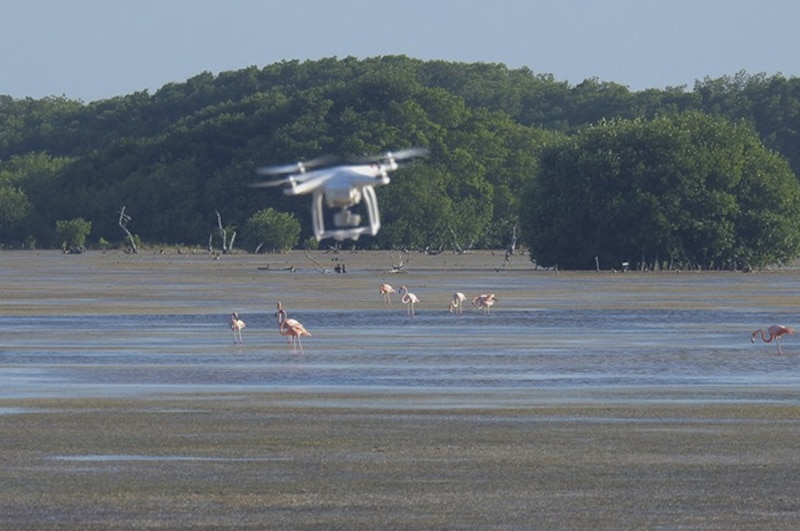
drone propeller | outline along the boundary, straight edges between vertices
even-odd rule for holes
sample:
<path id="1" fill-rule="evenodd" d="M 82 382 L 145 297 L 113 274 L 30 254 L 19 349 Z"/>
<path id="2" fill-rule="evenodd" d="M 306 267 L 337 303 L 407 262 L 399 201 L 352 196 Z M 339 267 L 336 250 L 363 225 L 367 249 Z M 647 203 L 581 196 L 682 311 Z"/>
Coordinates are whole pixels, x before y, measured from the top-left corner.
<path id="1" fill-rule="evenodd" d="M 394 152 L 388 151 L 382 154 L 360 158 L 356 161 L 363 163 L 369 163 L 382 162 L 392 160 L 399 162 L 408 159 L 426 156 L 428 154 L 429 150 L 425 148 L 413 147 Z"/>
<path id="2" fill-rule="evenodd" d="M 284 177 L 271 180 L 254 183 L 250 183 L 248 186 L 252 188 L 257 188 L 274 187 L 279 186 L 296 181 L 297 180 L 293 175 L 289 175 Z"/>
<path id="3" fill-rule="evenodd" d="M 426 155 L 430 152 L 427 148 L 415 147 L 405 149 L 391 153 L 391 156 L 397 161 L 413 158 L 428 156 Z"/>
<path id="4" fill-rule="evenodd" d="M 283 165 L 262 167 L 255 170 L 258 175 L 271 176 L 303 173 L 308 170 L 316 167 L 332 165 L 339 159 L 332 155 L 324 155 L 307 161 L 300 161 L 296 163 Z M 265 185 L 274 185 L 270 183 Z"/>

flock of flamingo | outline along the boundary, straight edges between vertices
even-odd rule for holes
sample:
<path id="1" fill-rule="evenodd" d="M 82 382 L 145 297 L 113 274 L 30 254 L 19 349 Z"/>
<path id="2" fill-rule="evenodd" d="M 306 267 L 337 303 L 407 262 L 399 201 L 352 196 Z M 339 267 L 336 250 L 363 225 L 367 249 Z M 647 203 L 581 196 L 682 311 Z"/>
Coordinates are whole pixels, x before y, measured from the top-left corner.
<path id="1" fill-rule="evenodd" d="M 411 316 L 415 316 L 415 305 L 421 301 L 416 295 L 408 291 L 407 286 L 400 286 L 396 291 L 390 284 L 384 283 L 379 288 L 379 293 L 383 298 L 385 304 L 392 304 L 391 295 L 395 293 L 401 296 L 400 301 L 407 306 L 407 313 Z M 473 297 L 471 303 L 484 313 L 488 314 L 490 309 L 497 300 L 495 294 L 483 294 Z M 467 299 L 463 292 L 455 292 L 449 304 L 449 312 L 458 315 L 463 314 L 463 304 Z"/>
<path id="2" fill-rule="evenodd" d="M 288 318 L 287 311 L 279 300 L 275 315 L 280 335 L 286 336 L 294 353 L 298 350 L 303 353 L 301 337 L 312 336 L 301 322 L 292 318 Z M 405 286 L 400 286 L 396 291 L 391 285 L 384 283 L 379 287 L 379 291 L 386 305 L 392 304 L 391 295 L 396 293 L 401 296 L 401 302 L 407 306 L 407 314 L 412 317 L 416 315 L 414 306 L 421 301 L 416 295 L 410 292 Z M 230 327 L 233 333 L 233 344 L 243 344 L 242 331 L 247 325 L 237 312 L 232 312 L 230 319 Z M 489 313 L 489 309 L 494 305 L 497 299 L 495 293 L 476 295 L 472 300 L 472 304 L 484 313 Z M 468 298 L 461 292 L 455 292 L 449 304 L 449 311 L 458 315 L 463 314 L 463 303 Z"/>
<path id="3" fill-rule="evenodd" d="M 286 336 L 294 353 L 298 350 L 303 353 L 301 337 L 311 335 L 301 322 L 288 316 L 280 300 L 277 304 L 277 310 L 275 314 L 280 335 Z M 407 315 L 415 316 L 415 306 L 421 300 L 405 286 L 400 286 L 396 291 L 389 283 L 382 283 L 379 288 L 379 293 L 386 305 L 392 304 L 391 294 L 400 294 L 400 301 L 407 306 Z M 755 343 L 757 337 L 761 338 L 763 342 L 768 343 L 775 341 L 779 354 L 782 354 L 780 339 L 783 335 L 795 334 L 792 328 L 782 325 L 772 325 L 766 331 L 761 329 L 755 330 L 751 336 L 751 342 Z M 488 314 L 497 300 L 494 293 L 476 295 L 471 300 L 471 304 L 479 309 L 482 313 Z M 240 318 L 237 312 L 232 312 L 230 320 L 230 326 L 233 333 L 234 344 L 243 344 L 242 331 L 247 324 Z M 449 312 L 458 315 L 463 315 L 463 304 L 469 298 L 462 292 L 454 292 L 448 307 Z"/>
<path id="4" fill-rule="evenodd" d="M 280 301 L 277 304 L 277 309 L 275 316 L 277 320 L 278 330 L 279 334 L 286 337 L 294 353 L 298 350 L 303 354 L 303 349 L 301 339 L 302 336 L 311 336 L 310 332 L 306 329 L 302 323 L 295 319 L 289 318 L 286 311 L 283 307 Z M 233 338 L 234 344 L 243 344 L 242 329 L 246 328 L 246 323 L 240 318 L 237 312 L 232 312 L 230 320 L 230 326 L 233 333 Z"/>

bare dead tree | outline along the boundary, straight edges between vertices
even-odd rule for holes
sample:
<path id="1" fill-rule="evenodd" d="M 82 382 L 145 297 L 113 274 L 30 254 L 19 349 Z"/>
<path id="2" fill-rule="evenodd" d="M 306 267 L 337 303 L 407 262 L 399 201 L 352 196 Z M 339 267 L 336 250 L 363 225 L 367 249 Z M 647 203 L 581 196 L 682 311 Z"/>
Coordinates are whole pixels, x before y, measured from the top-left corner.
<path id="1" fill-rule="evenodd" d="M 228 234 L 228 230 L 223 226 L 220 212 L 215 210 L 218 224 L 217 232 L 219 233 L 222 238 L 222 253 L 225 254 L 232 250 L 236 235 L 236 231 L 233 232 L 229 243 L 227 238 Z M 213 252 L 213 232 L 209 237 L 209 252 Z"/>
<path id="2" fill-rule="evenodd" d="M 517 243 L 517 228 L 518 224 L 516 221 L 512 227 L 512 234 L 510 242 L 506 248 L 505 255 L 505 262 L 510 262 L 512 256 L 515 252 Z"/>
<path id="3" fill-rule="evenodd" d="M 464 254 L 464 250 L 461 246 L 458 241 L 458 237 L 452 227 L 453 226 L 448 226 L 448 229 L 452 236 L 453 245 L 453 249 L 456 254 Z"/>
<path id="4" fill-rule="evenodd" d="M 390 252 L 390 258 L 392 265 L 391 269 L 388 271 L 391 273 L 396 273 L 403 272 L 405 266 L 404 261 L 401 254 L 399 252 L 399 262 L 395 262 L 392 249 Z"/>
<path id="5" fill-rule="evenodd" d="M 306 251 L 304 251 L 304 254 L 308 259 L 314 263 L 318 272 L 323 274 L 328 273 L 328 272 L 327 268 L 326 268 L 316 260 Z"/>
<path id="6" fill-rule="evenodd" d="M 119 212 L 119 217 L 118 224 L 126 234 L 128 239 L 130 243 L 132 253 L 137 253 L 138 251 L 133 234 L 129 230 L 126 225 L 131 221 L 132 217 L 125 213 L 126 207 L 127 206 L 123 206 Z"/>

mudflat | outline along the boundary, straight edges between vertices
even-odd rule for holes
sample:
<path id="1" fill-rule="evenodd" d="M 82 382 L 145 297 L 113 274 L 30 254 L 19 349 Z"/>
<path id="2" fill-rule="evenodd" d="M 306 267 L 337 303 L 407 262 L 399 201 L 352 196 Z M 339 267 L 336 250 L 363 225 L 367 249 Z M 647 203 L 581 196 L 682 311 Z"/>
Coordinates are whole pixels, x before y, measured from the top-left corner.
<path id="1" fill-rule="evenodd" d="M 240 392 L 147 393 L 116 396 L 11 397 L 0 399 L 0 454 L 3 480 L 0 492 L 0 527 L 10 529 L 797 529 L 800 523 L 800 406 L 793 386 L 749 386 L 740 393 L 730 385 L 723 393 L 711 386 L 683 389 L 647 399 L 618 390 L 585 401 L 580 393 L 519 390 L 512 400 L 491 400 L 490 391 L 474 394 L 464 390 L 447 393 L 394 390 L 247 389 Z M 318 253 L 267 256 L 146 256 L 102 255 L 63 257 L 50 253 L 0 253 L 3 265 L 0 315 L 181 312 L 187 304 L 213 312 L 227 312 L 232 307 L 265 307 L 265 301 L 292 291 L 296 305 L 333 304 L 362 284 L 371 286 L 398 262 L 398 253 Z M 452 278 L 491 286 L 491 275 L 532 269 L 529 262 L 517 257 L 508 265 L 502 254 L 406 256 L 407 277 L 420 286 L 438 282 L 427 273 L 447 270 Z M 503 301 L 513 308 L 538 295 L 555 304 L 572 304 L 571 296 L 556 289 L 546 293 L 518 292 Z M 689 292 L 664 304 L 672 308 L 711 305 L 707 294 Z M 760 291 L 730 294 L 788 307 L 792 294 L 778 293 L 768 297 Z M 353 295 L 349 304 L 367 308 L 381 305 L 376 286 L 369 295 Z M 343 261 L 354 274 L 316 274 Z M 624 306 L 628 291 L 612 301 L 606 296 L 588 304 Z M 255 294 L 254 281 L 266 286 Z"/>

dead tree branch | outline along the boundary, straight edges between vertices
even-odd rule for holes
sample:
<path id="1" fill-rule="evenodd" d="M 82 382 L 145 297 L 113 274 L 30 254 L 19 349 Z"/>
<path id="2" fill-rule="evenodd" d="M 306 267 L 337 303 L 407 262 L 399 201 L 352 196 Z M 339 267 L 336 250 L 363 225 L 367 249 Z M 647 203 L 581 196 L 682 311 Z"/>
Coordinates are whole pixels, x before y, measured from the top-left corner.
<path id="1" fill-rule="evenodd" d="M 307 251 L 304 251 L 304 255 L 317 266 L 318 273 L 319 272 L 323 274 L 328 273 L 328 270 L 312 257 L 310 255 Z"/>
<path id="2" fill-rule="evenodd" d="M 222 253 L 225 254 L 232 250 L 236 235 L 236 231 L 234 230 L 229 243 L 228 240 L 228 230 L 223 226 L 220 212 L 215 210 L 218 224 L 217 232 L 219 233 L 222 239 Z M 213 252 L 213 232 L 209 238 L 209 252 Z"/>
<path id="3" fill-rule="evenodd" d="M 448 226 L 448 229 L 452 236 L 453 242 L 453 249 L 456 254 L 464 254 L 464 250 L 460 245 L 458 241 L 458 238 L 455 231 L 453 230 L 452 226 Z"/>
<path id="4" fill-rule="evenodd" d="M 131 221 L 132 217 L 125 213 L 126 207 L 127 206 L 123 206 L 119 212 L 119 217 L 118 224 L 126 234 L 129 240 L 132 254 L 138 252 L 134 236 L 127 227 L 127 224 Z"/>

